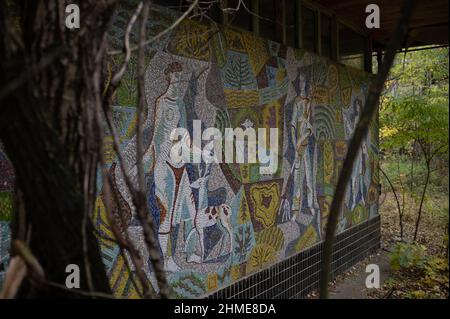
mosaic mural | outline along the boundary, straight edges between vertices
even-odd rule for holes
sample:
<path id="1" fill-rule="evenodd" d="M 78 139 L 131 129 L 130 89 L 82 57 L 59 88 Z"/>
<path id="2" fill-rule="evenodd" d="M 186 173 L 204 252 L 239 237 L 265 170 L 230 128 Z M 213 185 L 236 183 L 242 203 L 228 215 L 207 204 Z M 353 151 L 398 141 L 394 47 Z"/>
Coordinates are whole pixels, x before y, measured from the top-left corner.
<path id="1" fill-rule="evenodd" d="M 0 288 L 4 279 L 5 271 L 8 265 L 9 259 L 9 251 L 11 236 L 9 224 L 10 224 L 12 211 L 12 194 L 14 182 L 14 170 L 2 148 L 1 141 L 0 143 Z"/>
<path id="2" fill-rule="evenodd" d="M 216 32 L 197 22 L 188 20 L 156 42 L 146 55 L 146 100 L 147 112 L 144 135 L 145 154 L 143 159 L 146 176 L 148 204 L 156 224 L 161 254 L 174 298 L 191 298 L 203 296 L 301 251 L 323 240 L 326 222 L 334 190 L 354 127 L 365 101 L 369 82 L 367 74 L 306 52 L 257 37 L 249 33 L 227 29 Z M 192 120 L 201 120 L 203 127 L 217 127 L 222 133 L 225 128 L 278 128 L 279 149 L 277 169 L 271 175 L 261 174 L 258 163 L 239 164 L 227 163 L 174 163 L 168 155 L 173 142 L 169 138 L 172 129 L 183 126 L 192 134 Z M 339 233 L 378 214 L 378 170 L 377 125 L 374 121 L 360 150 L 340 217 Z M 106 217 L 100 172 L 94 220 L 105 266 L 115 295 L 124 298 L 139 297 L 132 283 L 134 273 L 127 270 L 127 262 L 116 244 Z M 114 121 L 119 133 L 127 171 L 133 181 L 137 181 L 136 154 L 136 61 L 133 57 L 123 82 L 114 97 Z M 127 232 L 144 258 L 144 270 L 156 291 L 157 286 L 143 239 L 142 230 L 112 147 L 112 138 L 107 136 L 105 142 L 107 163 L 118 199 L 113 206 L 115 213 L 121 211 L 125 218 L 118 223 L 122 232 Z M 7 248 L 9 240 L 8 222 L 10 218 L 12 174 L 7 175 L 6 157 L 0 152 L 0 276 L 7 263 Z M 175 13 L 162 8 L 153 7 L 148 28 L 155 35 L 176 17 Z M 128 8 L 117 15 L 112 44 L 120 45 L 129 12 Z M 114 57 L 109 64 L 110 75 L 121 62 L 121 57 Z"/>
<path id="3" fill-rule="evenodd" d="M 165 268 L 174 298 L 190 298 L 205 295 L 299 252 L 322 240 L 329 208 L 336 183 L 353 129 L 364 104 L 369 82 L 369 75 L 301 50 L 293 49 L 248 33 L 227 29 L 217 32 L 197 22 L 186 21 L 148 51 L 146 65 L 146 101 L 148 110 L 144 133 L 145 145 L 144 163 L 148 190 L 148 200 L 156 226 Z M 230 163 L 174 163 L 168 154 L 173 143 L 169 138 L 171 131 L 178 127 L 186 128 L 192 137 L 192 120 L 201 120 L 203 127 L 217 127 L 222 133 L 225 128 L 279 128 L 278 168 L 270 175 L 260 174 L 259 163 L 236 164 Z M 374 122 L 359 154 L 340 218 L 339 232 L 377 215 L 377 128 Z M 134 59 L 123 85 L 115 96 L 115 122 L 121 133 L 121 146 L 127 160 L 127 172 L 136 181 L 135 105 L 136 101 L 136 61 Z M 125 271 L 125 263 L 107 225 L 101 192 L 97 201 L 96 218 L 104 260 L 115 293 L 122 297 L 136 297 L 136 292 L 130 282 L 132 274 Z M 156 284 L 142 237 L 142 230 L 109 141 L 106 146 L 110 172 L 114 178 L 118 201 L 115 209 L 125 212 L 126 220 L 120 225 L 135 241 L 145 259 L 145 271 L 156 289 Z M 164 9 L 153 9 L 153 19 L 149 29 L 156 33 L 175 16 Z M 119 44 L 124 29 L 118 26 L 116 36 Z M 118 58 L 110 64 L 112 70 L 119 64 Z"/>

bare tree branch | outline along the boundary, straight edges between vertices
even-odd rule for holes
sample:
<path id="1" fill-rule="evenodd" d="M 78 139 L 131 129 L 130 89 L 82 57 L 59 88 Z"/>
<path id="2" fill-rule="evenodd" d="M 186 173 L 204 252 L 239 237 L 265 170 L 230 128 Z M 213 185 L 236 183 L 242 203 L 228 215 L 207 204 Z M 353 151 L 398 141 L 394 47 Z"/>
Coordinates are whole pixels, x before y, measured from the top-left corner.
<path id="1" fill-rule="evenodd" d="M 118 244 L 131 278 L 132 283 L 139 295 L 146 297 L 152 297 L 148 280 L 143 270 L 144 269 L 142 258 L 131 240 L 130 240 L 126 231 L 122 234 L 117 225 L 116 220 L 113 215 L 111 201 L 113 196 L 116 202 L 119 202 L 116 192 L 111 191 L 113 183 L 111 175 L 108 172 L 106 168 L 106 163 L 104 155 L 103 142 L 104 132 L 101 125 L 102 111 L 98 103 L 98 107 L 96 108 L 99 131 L 99 135 L 98 137 L 101 141 L 99 144 L 99 158 L 103 182 L 104 203 L 109 225 Z M 125 250 L 129 253 L 132 262 L 135 268 L 137 276 L 141 284 L 143 292 L 140 291 L 133 277 L 132 273 Z M 123 225 L 126 224 L 122 213 L 120 209 L 117 213 Z M 106 118 L 106 112 L 105 115 L 105 120 L 112 125 L 110 128 L 116 129 Z M 104 103 L 108 103 L 105 99 L 110 97 L 104 96 Z"/>
<path id="2" fill-rule="evenodd" d="M 104 187 L 103 189 L 105 197 L 105 210 L 107 214 L 108 222 L 118 245 L 121 251 L 121 254 L 124 259 L 126 265 L 129 272 L 132 283 L 139 295 L 143 296 L 145 298 L 152 298 L 153 296 L 149 287 L 149 282 L 143 270 L 144 266 L 143 260 L 138 251 L 130 239 L 126 230 L 123 235 L 117 226 L 111 207 L 111 192 L 113 195 L 117 203 L 118 201 L 117 194 L 111 191 L 112 183 L 113 183 L 111 177 L 105 169 L 106 165 L 103 163 L 103 173 Z M 142 294 L 133 277 L 132 272 L 125 251 L 126 250 L 129 254 L 139 280 L 142 286 Z M 126 224 L 122 213 L 119 209 L 118 214 L 122 224 Z"/>
<path id="3" fill-rule="evenodd" d="M 397 205 L 397 206 L 399 217 L 400 234 L 400 238 L 403 239 L 403 210 L 402 210 L 400 205 L 400 201 L 398 198 L 397 193 L 390 179 L 381 167 L 379 167 L 380 172 L 384 175 L 394 195 Z"/>
<path id="4" fill-rule="evenodd" d="M 126 231 L 122 234 L 117 225 L 112 211 L 111 204 L 112 196 L 116 202 L 119 202 L 117 195 L 111 191 L 113 182 L 111 177 L 106 169 L 106 165 L 103 153 L 103 147 L 100 151 L 100 163 L 102 171 L 103 181 L 103 191 L 105 199 L 104 201 L 106 214 L 107 214 L 108 222 L 110 226 L 117 243 L 118 244 L 130 275 L 133 284 L 137 292 L 144 297 L 152 297 L 150 290 L 148 287 L 149 283 L 147 278 L 143 270 L 143 263 L 142 258 L 131 240 L 130 240 Z M 143 293 L 141 293 L 132 275 L 132 272 L 125 251 L 128 251 L 129 255 L 134 266 L 139 280 L 142 286 Z M 120 209 L 117 213 L 123 225 L 126 224 Z"/>
<path id="5" fill-rule="evenodd" d="M 139 30 L 139 46 L 138 51 L 137 72 L 138 72 L 137 79 L 138 92 L 137 99 L 137 108 L 136 145 L 137 175 L 138 173 L 138 192 L 145 194 L 146 192 L 146 187 L 144 178 L 143 159 L 144 154 L 143 149 L 143 128 L 145 101 L 145 48 L 142 44 L 146 36 L 146 27 L 149 11 L 149 0 L 144 0 L 145 2 Z"/>
<path id="6" fill-rule="evenodd" d="M 110 85 L 112 86 L 112 90 L 115 90 L 118 84 L 121 80 L 124 74 L 129 63 L 132 52 L 130 48 L 130 35 L 133 27 L 135 23 L 143 8 L 143 2 L 141 1 L 138 5 L 134 13 L 130 19 L 127 25 L 125 32 L 124 43 L 124 47 L 122 52 L 125 52 L 125 56 L 124 61 L 118 72 L 113 76 Z"/>
<path id="7" fill-rule="evenodd" d="M 135 188 L 128 173 L 122 153 L 120 149 L 119 136 L 112 119 L 111 100 L 113 94 L 120 83 L 127 66 L 131 55 L 131 51 L 129 47 L 129 36 L 133 25 L 137 18 L 133 16 L 128 25 L 127 31 L 125 35 L 125 42 L 126 53 L 125 60 L 121 68 L 113 77 L 104 97 L 103 104 L 103 110 L 113 141 L 113 148 L 117 155 L 120 168 L 126 185 L 131 195 L 133 204 L 135 206 L 138 216 L 143 227 L 144 237 L 160 291 L 161 298 L 168 298 L 169 294 L 169 290 L 165 276 L 164 268 L 160 259 L 159 250 L 159 246 L 154 228 L 154 224 L 147 206 L 145 195 L 141 188 L 144 183 L 142 163 L 142 156 L 137 157 L 138 164 L 138 170 L 140 170 L 140 174 L 137 188 Z M 136 150 L 142 155 L 142 112 L 144 100 L 143 74 L 144 45 L 138 45 L 142 50 L 139 56 L 138 76 L 140 101 L 138 101 L 138 127 L 137 137 L 140 150 Z M 144 20 L 148 19 L 149 2 L 145 2 L 145 4 L 141 2 L 138 6 L 136 12 L 141 13 L 143 9 L 148 12 L 143 14 Z M 140 33 L 145 35 L 146 25 L 146 20 L 145 23 L 141 23 Z M 140 43 L 142 43 L 144 38 L 140 36 Z"/>
<path id="8" fill-rule="evenodd" d="M 155 36 L 145 41 L 139 45 L 137 46 L 133 46 L 130 50 L 130 52 L 133 52 L 139 49 L 139 47 L 146 47 L 146 46 L 162 37 L 171 31 L 181 23 L 198 4 L 199 0 L 195 0 L 185 12 L 171 25 Z M 114 51 L 110 51 L 109 50 L 108 55 L 116 55 L 121 54 L 124 52 L 120 50 L 116 50 Z"/>
<path id="9" fill-rule="evenodd" d="M 169 290 L 162 261 L 160 257 L 159 246 L 152 216 L 149 210 L 146 198 L 146 190 L 143 165 L 143 127 L 145 100 L 145 88 L 144 84 L 145 68 L 145 47 L 143 44 L 146 37 L 146 31 L 149 9 L 151 0 L 145 1 L 141 22 L 139 36 L 138 63 L 138 87 L 137 126 L 136 139 L 137 143 L 136 147 L 138 179 L 138 189 L 137 194 L 140 205 L 136 207 L 138 211 L 138 217 L 143 227 L 144 238 L 158 284 L 160 291 L 161 298 L 169 298 Z"/>

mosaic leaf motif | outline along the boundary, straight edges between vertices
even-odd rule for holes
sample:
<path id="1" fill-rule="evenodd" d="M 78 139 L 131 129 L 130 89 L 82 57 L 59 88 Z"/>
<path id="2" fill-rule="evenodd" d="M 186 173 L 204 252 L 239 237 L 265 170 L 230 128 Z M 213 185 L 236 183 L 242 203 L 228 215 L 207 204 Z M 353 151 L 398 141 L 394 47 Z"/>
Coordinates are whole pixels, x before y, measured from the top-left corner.
<path id="1" fill-rule="evenodd" d="M 0 221 L 9 221 L 11 220 L 12 208 L 12 193 L 10 192 L 0 192 Z"/>
<path id="2" fill-rule="evenodd" d="M 135 275 L 129 271 L 126 265 L 124 258 L 120 255 L 116 262 L 116 264 L 113 270 L 109 275 L 110 284 L 116 296 L 123 298 L 134 299 L 139 298 L 139 294 L 137 289 L 142 292 L 142 289 L 137 278 L 133 278 Z M 136 284 L 137 288 L 133 285 Z"/>
<path id="3" fill-rule="evenodd" d="M 257 90 L 238 90 L 224 89 L 224 92 L 228 108 L 241 108 L 259 104 L 259 94 Z"/>
<path id="4" fill-rule="evenodd" d="M 332 196 L 328 195 L 329 196 L 323 196 L 320 201 L 321 215 L 321 219 L 322 233 L 325 233 L 327 221 L 330 212 L 330 208 L 332 200 Z"/>
<path id="5" fill-rule="evenodd" d="M 213 36 L 211 40 L 211 50 L 213 55 L 214 55 L 216 62 L 220 68 L 223 68 L 225 64 L 227 61 L 227 57 L 226 52 L 227 54 L 226 45 L 227 45 L 226 40 L 223 34 L 222 33 L 218 33 L 214 35 Z"/>
<path id="6" fill-rule="evenodd" d="M 209 60 L 210 53 L 208 40 L 209 38 L 210 32 L 209 28 L 205 26 L 190 20 L 184 20 L 180 24 L 176 31 L 169 45 L 171 51 L 177 54 L 192 58 L 203 60 Z"/>
<path id="7" fill-rule="evenodd" d="M 324 182 L 330 185 L 333 181 L 334 165 L 334 156 L 332 144 L 329 140 L 324 143 L 324 150 L 323 148 L 324 156 Z"/>
<path id="8" fill-rule="evenodd" d="M 345 158 L 347 151 L 348 144 L 344 141 L 337 141 L 336 140 L 335 145 L 336 158 L 339 159 L 343 160 Z"/>
<path id="9" fill-rule="evenodd" d="M 251 254 L 248 260 L 246 274 L 250 274 L 258 270 L 262 269 L 271 264 L 275 261 L 276 257 L 275 250 L 274 248 L 266 244 L 257 244 Z"/>
<path id="10" fill-rule="evenodd" d="M 375 204 L 378 198 L 378 187 L 376 186 L 377 184 L 372 183 L 370 186 L 368 193 L 368 204 Z"/>
<path id="11" fill-rule="evenodd" d="M 242 197 L 241 203 L 238 215 L 238 222 L 241 224 L 243 224 L 249 221 L 250 221 L 250 212 L 249 208 L 245 194 L 243 194 Z"/>
<path id="12" fill-rule="evenodd" d="M 176 298 L 192 298 L 203 294 L 207 291 L 207 287 L 205 284 L 205 280 L 201 277 L 193 273 L 186 273 L 182 272 L 173 279 L 171 283 L 173 294 Z M 212 284 L 214 284 L 214 279 L 212 279 Z M 210 278 L 214 278 L 211 274 Z"/>
<path id="13" fill-rule="evenodd" d="M 367 219 L 367 211 L 364 206 L 360 205 L 356 206 L 352 214 L 352 221 L 353 225 L 356 225 Z"/>
<path id="14" fill-rule="evenodd" d="M 249 56 L 252 66 L 254 74 L 259 74 L 266 62 L 270 58 L 270 54 L 268 50 L 268 46 L 267 41 L 261 38 L 256 37 L 250 33 L 242 32 L 242 37 L 246 51 Z"/>
<path id="15" fill-rule="evenodd" d="M 275 226 L 263 230 L 259 232 L 256 236 L 256 240 L 257 244 L 265 244 L 270 246 L 274 248 L 275 251 L 278 251 L 283 247 L 284 243 L 284 236 L 283 232 L 277 227 Z"/>
<path id="16" fill-rule="evenodd" d="M 231 269 L 231 275 L 233 282 L 234 282 L 240 279 L 241 277 L 241 269 L 240 265 L 233 265 Z"/>
<path id="17" fill-rule="evenodd" d="M 211 273 L 213 274 L 208 274 L 207 283 L 207 287 L 208 291 L 212 291 L 217 289 L 218 287 L 218 274 L 216 273 Z"/>
<path id="18" fill-rule="evenodd" d="M 248 253 L 251 251 L 252 247 L 252 236 L 250 227 L 247 225 L 242 226 L 244 227 L 240 227 L 237 233 L 235 233 L 234 241 L 235 243 L 234 254 L 237 258 L 238 262 L 242 263 L 246 260 Z"/>
<path id="19" fill-rule="evenodd" d="M 239 90 L 245 87 L 253 86 L 254 82 L 254 78 L 247 57 L 236 54 L 232 54 L 224 68 L 224 73 L 225 85 Z"/>
<path id="20" fill-rule="evenodd" d="M 350 104 L 350 101 L 352 89 L 350 88 L 346 88 L 341 90 L 341 98 L 343 102 L 343 106 L 344 108 L 348 108 Z"/>
<path id="21" fill-rule="evenodd" d="M 310 226 L 308 226 L 305 232 L 301 238 L 300 238 L 295 246 L 295 251 L 298 252 L 302 251 L 316 243 L 319 239 L 317 233 L 315 229 L 311 224 Z"/>
<path id="22" fill-rule="evenodd" d="M 241 32 L 236 31 L 232 29 L 226 29 L 224 32 L 229 49 L 235 51 L 245 53 L 246 51 L 244 46 Z"/>
<path id="23" fill-rule="evenodd" d="M 325 87 L 316 86 L 313 91 L 313 93 L 312 95 L 315 102 L 315 103 L 324 105 L 328 105 L 329 104 L 329 100 L 328 89 Z"/>

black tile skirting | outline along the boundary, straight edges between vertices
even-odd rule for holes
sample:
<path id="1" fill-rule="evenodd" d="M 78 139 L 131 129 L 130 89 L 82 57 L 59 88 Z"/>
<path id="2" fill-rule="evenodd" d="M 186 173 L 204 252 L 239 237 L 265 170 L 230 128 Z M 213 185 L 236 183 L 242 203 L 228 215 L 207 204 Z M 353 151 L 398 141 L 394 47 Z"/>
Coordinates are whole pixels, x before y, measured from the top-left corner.
<path id="1" fill-rule="evenodd" d="M 214 299 L 254 299 L 279 299 L 302 298 L 319 287 L 319 283 L 322 261 L 323 241 L 298 254 L 286 259 L 227 287 L 217 291 L 205 298 Z M 334 247 L 332 267 L 332 276 L 336 277 L 375 251 L 380 247 L 380 217 L 376 216 L 337 235 Z"/>

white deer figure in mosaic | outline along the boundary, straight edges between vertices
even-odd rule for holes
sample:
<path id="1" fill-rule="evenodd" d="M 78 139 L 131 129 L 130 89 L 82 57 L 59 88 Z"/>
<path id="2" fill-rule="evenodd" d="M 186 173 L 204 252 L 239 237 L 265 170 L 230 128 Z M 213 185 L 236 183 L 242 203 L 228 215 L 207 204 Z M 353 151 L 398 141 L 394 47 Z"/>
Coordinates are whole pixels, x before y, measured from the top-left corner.
<path id="1" fill-rule="evenodd" d="M 200 256 L 194 255 L 189 258 L 187 262 L 203 263 L 205 251 L 204 236 L 204 232 L 205 228 L 213 226 L 220 222 L 220 225 L 224 227 L 230 240 L 230 245 L 229 252 L 231 252 L 232 246 L 231 212 L 231 208 L 228 204 L 223 204 L 216 206 L 208 206 L 208 184 L 211 168 L 211 163 L 206 163 L 204 169 L 200 168 L 200 177 L 191 184 L 191 188 L 199 190 L 198 199 L 198 207 L 195 211 L 195 214 L 191 218 L 193 226 L 185 242 L 188 243 L 191 237 L 196 233 L 200 244 Z"/>

